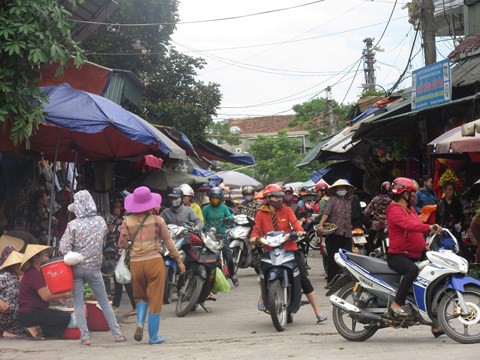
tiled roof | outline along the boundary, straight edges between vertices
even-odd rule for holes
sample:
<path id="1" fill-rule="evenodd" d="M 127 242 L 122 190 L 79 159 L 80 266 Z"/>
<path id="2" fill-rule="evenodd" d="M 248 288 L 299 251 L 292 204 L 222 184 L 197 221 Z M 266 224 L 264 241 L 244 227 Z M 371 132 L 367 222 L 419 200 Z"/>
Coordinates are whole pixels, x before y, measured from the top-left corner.
<path id="1" fill-rule="evenodd" d="M 236 126 L 236 127 L 240 128 L 240 134 L 249 134 L 272 133 L 276 133 L 282 130 L 289 132 L 304 131 L 301 127 L 289 127 L 288 124 L 296 115 L 279 115 L 277 116 L 270 116 L 250 118 L 245 118 L 227 119 L 230 127 Z"/>
<path id="2" fill-rule="evenodd" d="M 475 34 L 477 35 L 472 35 L 465 38 L 448 56 L 449 58 L 453 58 L 453 60 L 459 60 L 459 59 L 473 55 L 480 54 L 480 34 Z"/>

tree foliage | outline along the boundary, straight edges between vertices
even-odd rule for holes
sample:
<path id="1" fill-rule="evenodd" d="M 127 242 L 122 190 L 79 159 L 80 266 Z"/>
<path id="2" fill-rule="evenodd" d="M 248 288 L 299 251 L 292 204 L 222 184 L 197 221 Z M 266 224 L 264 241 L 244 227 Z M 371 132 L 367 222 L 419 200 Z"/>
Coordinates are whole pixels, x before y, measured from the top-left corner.
<path id="1" fill-rule="evenodd" d="M 100 28 L 82 44 L 87 52 L 88 59 L 108 67 L 132 71 L 144 85 L 144 93 L 143 116 L 151 122 L 173 127 L 185 133 L 192 139 L 206 139 L 207 128 L 213 124 L 212 117 L 216 116 L 216 109 L 220 105 L 221 97 L 218 83 L 205 83 L 196 79 L 197 70 L 204 68 L 205 62 L 202 58 L 195 58 L 178 52 L 170 43 L 170 37 L 175 29 L 175 25 L 178 20 L 177 6 L 178 0 L 120 0 L 118 9 L 108 21 L 118 24 Z M 122 26 L 122 24 L 157 24 L 153 26 Z"/>
<path id="2" fill-rule="evenodd" d="M 289 126 L 293 127 L 295 126 L 299 126 L 310 133 L 310 140 L 314 141 L 319 139 L 318 132 L 325 134 L 332 134 L 332 130 L 330 125 L 327 120 L 328 107 L 327 106 L 327 98 L 316 98 L 309 101 L 299 104 L 293 106 L 293 110 L 295 111 L 295 118 L 290 122 Z M 346 118 L 351 106 L 338 104 L 335 100 L 332 100 L 332 106 L 333 112 L 337 120 L 337 128 L 340 129 L 346 126 Z"/>
<path id="3" fill-rule="evenodd" d="M 78 43 L 73 40 L 70 33 L 71 24 L 68 20 L 69 14 L 56 0 L 11 0 L 0 2 L 0 122 L 4 123 L 8 119 L 12 119 L 11 138 L 15 145 L 24 142 L 29 146 L 28 139 L 44 118 L 43 109 L 39 101 L 47 101 L 39 86 L 39 78 L 38 71 L 41 65 L 47 64 L 58 63 L 63 66 L 69 62 L 70 57 L 74 55 L 75 65 L 79 66 L 83 61 L 83 53 Z M 59 67 L 60 73 L 64 67 Z M 70 1 L 75 5 L 75 0 Z"/>
<path id="4" fill-rule="evenodd" d="M 301 144 L 299 140 L 287 138 L 287 132 L 279 132 L 277 138 L 258 136 L 253 142 L 250 147 L 250 151 L 255 157 L 256 163 L 255 167 L 239 170 L 253 177 L 264 184 L 268 184 L 278 182 L 282 182 L 307 181 L 311 172 L 310 170 L 296 168 L 296 165 L 300 162 L 304 155 L 301 154 Z"/>
<path id="5" fill-rule="evenodd" d="M 231 132 L 230 129 L 230 125 L 226 119 L 221 121 L 215 121 L 209 128 L 208 134 L 209 139 L 215 139 L 219 145 L 226 143 L 230 145 L 240 145 L 241 141 L 239 135 Z"/>

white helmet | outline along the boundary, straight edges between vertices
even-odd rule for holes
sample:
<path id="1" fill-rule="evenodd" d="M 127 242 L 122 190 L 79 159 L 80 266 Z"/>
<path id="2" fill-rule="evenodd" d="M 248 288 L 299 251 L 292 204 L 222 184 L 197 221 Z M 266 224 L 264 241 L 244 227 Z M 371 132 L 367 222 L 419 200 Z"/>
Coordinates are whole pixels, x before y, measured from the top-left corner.
<path id="1" fill-rule="evenodd" d="M 194 190 L 187 184 L 183 184 L 178 187 L 183 191 L 183 195 L 185 196 L 189 196 L 193 197 L 194 195 Z"/>

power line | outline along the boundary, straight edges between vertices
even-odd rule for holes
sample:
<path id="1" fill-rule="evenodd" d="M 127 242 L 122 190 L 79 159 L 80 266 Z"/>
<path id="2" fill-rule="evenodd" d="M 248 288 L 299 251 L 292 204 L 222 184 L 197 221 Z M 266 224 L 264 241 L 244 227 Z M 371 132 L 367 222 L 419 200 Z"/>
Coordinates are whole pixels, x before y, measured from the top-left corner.
<path id="1" fill-rule="evenodd" d="M 351 83 L 350 84 L 344 97 L 341 103 L 342 105 L 345 100 L 353 84 L 358 73 L 359 68 L 361 64 L 361 61 L 359 61 L 359 63 L 357 67 L 356 71 Z"/>
<path id="2" fill-rule="evenodd" d="M 393 7 L 390 14 L 386 25 L 380 38 L 376 44 L 373 48 L 376 48 L 380 43 L 387 30 L 394 12 L 395 8 L 397 4 L 397 0 L 395 0 Z"/>
<path id="3" fill-rule="evenodd" d="M 410 64 L 412 60 L 413 60 L 412 55 L 416 41 L 418 33 L 419 33 L 419 29 L 417 29 L 415 33 L 415 35 L 410 52 L 408 60 L 406 66 L 404 70 L 398 79 L 394 84 L 390 90 L 388 92 L 390 95 L 402 81 L 403 77 L 407 71 Z"/>
<path id="4" fill-rule="evenodd" d="M 113 26 L 134 27 L 156 26 L 167 25 L 177 25 L 192 24 L 214 22 L 230 20 L 234 20 L 244 18 L 251 17 L 284 11 L 307 6 L 326 1 L 327 0 L 319 0 L 311 2 L 288 7 L 270 10 L 254 13 L 243 15 L 234 16 L 222 18 L 202 20 L 182 22 L 176 22 L 172 23 L 170 22 L 148 23 L 122 23 L 124 24 L 114 23 L 100 22 L 79 20 L 73 19 L 69 19 L 70 21 L 78 23 L 92 24 L 101 25 Z"/>

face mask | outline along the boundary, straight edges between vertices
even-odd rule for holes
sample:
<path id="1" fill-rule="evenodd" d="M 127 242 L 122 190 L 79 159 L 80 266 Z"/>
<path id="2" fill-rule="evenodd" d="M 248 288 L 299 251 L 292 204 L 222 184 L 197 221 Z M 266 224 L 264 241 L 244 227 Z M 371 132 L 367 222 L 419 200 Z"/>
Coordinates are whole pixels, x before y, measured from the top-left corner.
<path id="1" fill-rule="evenodd" d="M 347 194 L 347 190 L 340 190 L 336 192 L 337 195 L 341 197 L 345 196 Z"/>
<path id="2" fill-rule="evenodd" d="M 253 195 L 245 195 L 244 197 L 245 201 L 246 201 L 248 202 L 253 200 Z"/>
<path id="3" fill-rule="evenodd" d="M 283 201 L 281 200 L 276 201 L 271 200 L 269 201 L 269 205 L 270 205 L 276 209 L 280 209 L 282 207 L 283 203 Z"/>
<path id="4" fill-rule="evenodd" d="M 292 201 L 293 197 L 293 195 L 286 195 L 285 194 L 284 199 L 286 203 L 290 203 Z"/>
<path id="5" fill-rule="evenodd" d="M 174 198 L 176 199 L 172 199 L 171 204 L 172 202 L 172 205 L 174 208 L 179 207 L 182 203 L 182 199 L 180 198 Z"/>

